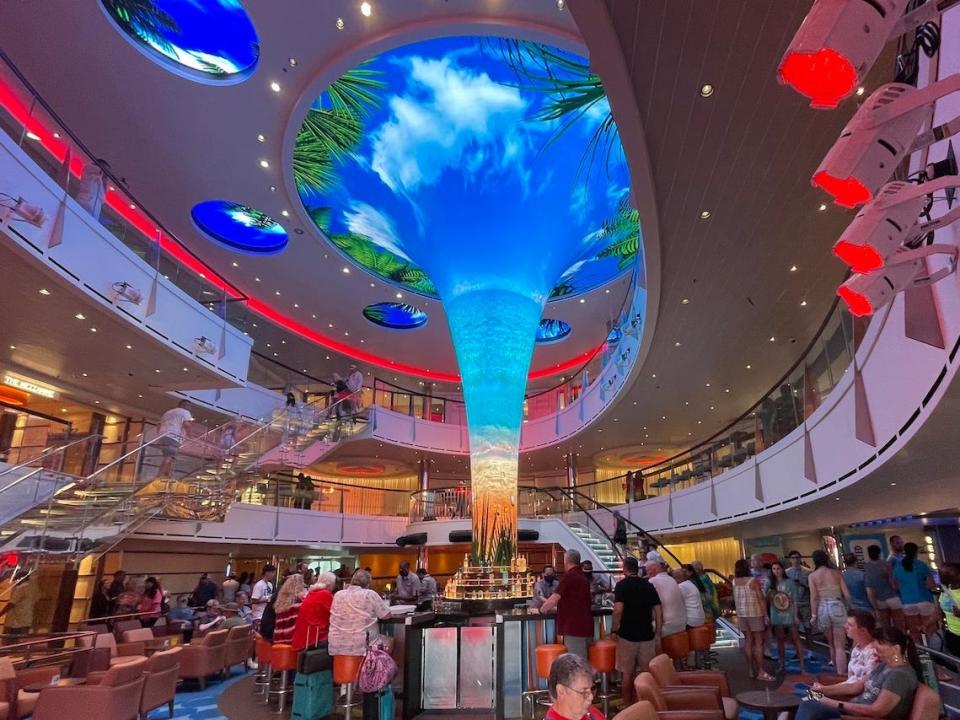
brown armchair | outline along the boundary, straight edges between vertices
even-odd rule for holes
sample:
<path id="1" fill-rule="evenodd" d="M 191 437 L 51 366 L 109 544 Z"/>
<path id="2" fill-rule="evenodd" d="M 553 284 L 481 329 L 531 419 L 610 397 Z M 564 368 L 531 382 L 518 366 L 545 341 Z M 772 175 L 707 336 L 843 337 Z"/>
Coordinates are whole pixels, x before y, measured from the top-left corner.
<path id="1" fill-rule="evenodd" d="M 680 689 L 694 687 L 711 688 L 716 698 L 715 708 L 723 711 L 724 719 L 729 720 L 734 720 L 738 717 L 739 706 L 735 699 L 730 696 L 729 684 L 724 672 L 708 670 L 678 672 L 669 656 L 661 654 L 654 658 L 649 665 L 649 670 L 660 689 Z"/>
<path id="2" fill-rule="evenodd" d="M 650 672 L 643 672 L 635 678 L 634 685 L 638 699 L 652 704 L 660 720 L 724 720 L 723 712 L 717 708 L 715 690 L 711 688 L 692 687 L 679 689 L 660 689 Z"/>
<path id="3" fill-rule="evenodd" d="M 147 662 L 145 670 L 145 678 L 139 708 L 140 718 L 146 718 L 150 711 L 167 704 L 170 718 L 174 717 L 174 700 L 179 672 L 179 661 L 182 649 L 178 647 L 170 650 L 155 653 Z"/>
<path id="4" fill-rule="evenodd" d="M 137 628 L 135 629 L 126 630 L 121 633 L 121 642 L 126 645 L 136 643 L 145 643 L 152 642 L 155 638 L 153 631 L 148 628 Z"/>
<path id="5" fill-rule="evenodd" d="M 84 720 L 136 720 L 139 713 L 139 706 L 144 680 L 143 672 L 147 662 L 145 657 L 113 666 L 96 684 L 91 680 L 84 685 L 72 687 L 49 687 L 40 691 L 32 716 L 33 720 L 62 720 L 62 718 L 75 717 L 81 708 Z"/>
<path id="6" fill-rule="evenodd" d="M 202 638 L 181 647 L 182 651 L 180 659 L 179 679 L 198 679 L 201 689 L 205 689 L 207 677 L 222 673 L 224 667 L 226 647 L 226 640 L 230 630 L 220 630 L 207 633 Z"/>
<path id="7" fill-rule="evenodd" d="M 108 652 L 107 666 L 111 667 L 118 664 L 145 657 L 145 642 L 117 643 L 113 634 L 109 633 L 98 634 L 92 641 L 89 636 L 79 638 L 79 646 L 84 647 L 94 647 L 94 658 L 91 662 L 91 669 L 97 670 L 104 669 L 97 660 L 100 655 L 104 655 Z"/>
<path id="8" fill-rule="evenodd" d="M 226 643 L 224 670 L 226 674 L 230 676 L 232 666 L 242 663 L 245 671 L 248 667 L 248 661 L 251 656 L 253 647 L 253 629 L 252 625 L 229 627 Z"/>

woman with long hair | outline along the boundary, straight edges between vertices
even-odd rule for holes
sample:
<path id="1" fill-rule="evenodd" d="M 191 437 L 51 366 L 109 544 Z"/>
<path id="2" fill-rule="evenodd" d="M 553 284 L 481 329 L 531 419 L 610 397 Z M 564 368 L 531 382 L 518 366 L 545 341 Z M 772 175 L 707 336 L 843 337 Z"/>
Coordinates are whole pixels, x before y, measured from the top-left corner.
<path id="1" fill-rule="evenodd" d="M 892 562 L 892 577 L 894 588 L 898 590 L 902 602 L 907 631 L 915 643 L 919 643 L 923 634 L 932 635 L 936 628 L 934 597 L 931 591 L 935 586 L 929 567 L 917 557 L 919 550 L 918 545 L 912 542 L 904 544 L 904 556 L 902 560 Z"/>
<path id="2" fill-rule="evenodd" d="M 749 562 L 745 559 L 736 560 L 733 583 L 733 593 L 739 628 L 744 635 L 743 649 L 751 676 L 767 682 L 775 679 L 763 669 L 764 646 L 766 627 L 769 622 L 765 599 L 759 582 L 752 576 Z"/>
<path id="3" fill-rule="evenodd" d="M 293 573 L 286 579 L 278 592 L 274 607 L 276 617 L 273 635 L 273 643 L 282 643 L 291 644 L 301 601 L 307 592 L 302 573 Z"/>
<path id="4" fill-rule="evenodd" d="M 817 700 L 805 700 L 800 704 L 795 720 L 832 720 L 847 716 L 856 716 L 870 718 L 888 718 L 892 720 L 905 720 L 909 717 L 915 691 L 922 673 L 915 645 L 908 635 L 893 627 L 877 627 L 874 632 L 874 646 L 880 663 L 866 679 L 855 681 L 863 687 L 852 699 L 836 699 L 824 696 Z"/>
<path id="5" fill-rule="evenodd" d="M 99 618 L 109 616 L 111 612 L 112 601 L 108 591 L 111 580 L 107 578 L 101 578 L 96 584 L 90 602 L 88 618 Z"/>
<path id="6" fill-rule="evenodd" d="M 777 644 L 779 663 L 778 670 L 785 669 L 785 653 L 786 641 L 788 634 L 794 645 L 799 663 L 799 672 L 804 674 L 804 650 L 799 636 L 798 625 L 799 620 L 798 613 L 799 587 L 791 578 L 787 577 L 784 565 L 780 560 L 776 560 L 771 565 L 767 599 L 769 607 L 770 621 Z"/>
<path id="7" fill-rule="evenodd" d="M 847 671 L 847 658 L 845 648 L 846 637 L 845 630 L 848 603 L 851 601 L 849 591 L 839 570 L 830 566 L 828 554 L 822 550 L 816 550 L 811 554 L 815 569 L 808 577 L 812 612 L 811 625 L 815 627 L 819 626 L 827 639 L 830 647 L 830 657 L 835 665 L 837 674 L 844 675 Z"/>
<path id="8" fill-rule="evenodd" d="M 156 578 L 152 576 L 146 579 L 144 585 L 144 591 L 140 599 L 138 607 L 138 612 L 143 613 L 140 618 L 143 627 L 152 627 L 157 621 L 161 614 L 163 595 L 162 591 Z"/>

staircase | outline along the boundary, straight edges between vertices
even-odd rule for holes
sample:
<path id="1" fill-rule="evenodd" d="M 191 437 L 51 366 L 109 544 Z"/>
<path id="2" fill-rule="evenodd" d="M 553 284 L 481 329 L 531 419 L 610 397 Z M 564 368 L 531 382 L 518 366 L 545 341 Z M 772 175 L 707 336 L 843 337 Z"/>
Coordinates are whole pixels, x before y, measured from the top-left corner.
<path id="1" fill-rule="evenodd" d="M 619 557 L 607 539 L 593 532 L 583 525 L 576 522 L 568 523 L 572 532 L 603 562 L 605 567 L 596 569 L 600 570 L 619 571 Z"/>
<path id="2" fill-rule="evenodd" d="M 336 412 L 339 405 L 350 400 L 346 398 L 322 410 L 317 410 L 310 406 L 299 409 L 296 415 L 287 419 L 283 428 L 283 435 L 279 444 L 262 455 L 256 465 L 261 469 L 287 467 L 300 469 L 311 466 L 331 453 L 346 438 L 355 439 L 372 429 L 368 411 L 362 411 L 337 418 Z"/>

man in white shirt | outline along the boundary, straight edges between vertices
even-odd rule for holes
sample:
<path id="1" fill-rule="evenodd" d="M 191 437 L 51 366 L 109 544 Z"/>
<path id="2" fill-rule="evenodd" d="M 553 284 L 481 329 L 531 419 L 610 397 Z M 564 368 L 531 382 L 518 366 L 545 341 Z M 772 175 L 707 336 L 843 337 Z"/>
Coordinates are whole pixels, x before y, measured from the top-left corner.
<path id="1" fill-rule="evenodd" d="M 663 618 L 662 637 L 686 631 L 687 619 L 684 599 L 677 583 L 668 572 L 663 572 L 660 563 L 656 561 L 647 561 L 645 568 L 647 580 L 654 586 L 660 598 Z"/>
<path id="2" fill-rule="evenodd" d="M 351 395 L 347 403 L 349 403 L 348 411 L 353 415 L 361 409 L 361 398 L 360 394 L 363 387 L 363 375 L 356 364 L 350 365 L 350 373 L 346 381 L 347 387 Z"/>
<path id="3" fill-rule="evenodd" d="M 194 420 L 188 408 L 190 402 L 182 399 L 176 407 L 165 412 L 161 417 L 156 444 L 164 456 L 158 472 L 158 477 L 168 477 L 170 473 L 178 451 L 183 441 L 185 428 Z"/>
<path id="4" fill-rule="evenodd" d="M 399 604 L 417 604 L 421 590 L 421 585 L 419 577 L 414 573 L 410 573 L 410 565 L 408 561 L 402 561 L 399 567 L 399 573 L 396 579 L 396 587 L 394 593 L 394 597 Z"/>
<path id="5" fill-rule="evenodd" d="M 276 567 L 270 564 L 266 564 L 263 569 L 262 578 L 253 586 L 251 599 L 252 617 L 255 621 L 259 621 L 262 617 L 265 609 L 273 594 L 276 571 Z"/>
<path id="6" fill-rule="evenodd" d="M 438 587 L 436 581 L 425 568 L 418 568 L 417 572 L 417 576 L 421 584 L 420 592 L 418 598 L 419 604 L 430 603 L 438 596 Z"/>

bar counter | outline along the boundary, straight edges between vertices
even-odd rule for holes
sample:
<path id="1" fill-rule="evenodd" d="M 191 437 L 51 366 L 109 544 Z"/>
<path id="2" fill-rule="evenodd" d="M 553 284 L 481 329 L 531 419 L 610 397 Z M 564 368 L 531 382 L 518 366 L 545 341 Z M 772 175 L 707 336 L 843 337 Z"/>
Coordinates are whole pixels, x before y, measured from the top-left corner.
<path id="1" fill-rule="evenodd" d="M 468 710 L 490 713 L 497 720 L 521 717 L 521 697 L 524 692 L 546 688 L 546 682 L 536 676 L 535 649 L 536 645 L 556 642 L 555 617 L 525 610 L 507 610 L 494 614 L 477 615 L 461 611 L 421 612 L 387 619 L 381 622 L 381 632 L 394 638 L 393 655 L 400 669 L 393 687 L 398 696 L 402 693 L 402 719 L 412 720 L 422 713 L 449 710 Z M 594 638 L 609 635 L 611 608 L 594 607 Z"/>

